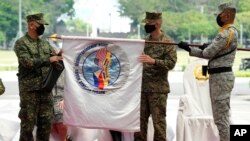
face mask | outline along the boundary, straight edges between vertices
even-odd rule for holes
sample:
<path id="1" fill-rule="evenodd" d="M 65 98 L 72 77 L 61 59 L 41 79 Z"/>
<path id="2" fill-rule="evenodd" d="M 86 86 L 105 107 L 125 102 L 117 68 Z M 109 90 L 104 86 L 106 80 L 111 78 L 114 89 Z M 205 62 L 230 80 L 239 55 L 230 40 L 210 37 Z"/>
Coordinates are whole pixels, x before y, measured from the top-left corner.
<path id="1" fill-rule="evenodd" d="M 43 34 L 45 30 L 45 28 L 43 24 L 42 24 L 37 28 L 36 29 L 37 36 L 38 34 L 39 36 Z"/>
<path id="2" fill-rule="evenodd" d="M 221 19 L 220 15 L 218 15 L 216 19 L 217 23 L 221 28 L 224 24 Z"/>
<path id="3" fill-rule="evenodd" d="M 150 33 L 154 31 L 156 29 L 155 25 L 149 25 L 147 24 L 144 26 L 146 33 Z"/>

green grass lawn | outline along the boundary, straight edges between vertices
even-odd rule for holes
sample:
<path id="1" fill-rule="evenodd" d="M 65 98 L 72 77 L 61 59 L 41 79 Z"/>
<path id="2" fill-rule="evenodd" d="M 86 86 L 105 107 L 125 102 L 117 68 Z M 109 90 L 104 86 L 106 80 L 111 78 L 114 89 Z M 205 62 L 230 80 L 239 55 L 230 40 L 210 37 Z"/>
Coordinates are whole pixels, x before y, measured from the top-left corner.
<path id="1" fill-rule="evenodd" d="M 0 50 L 0 56 L 1 60 L 0 58 L 0 64 L 1 64 L 16 63 L 17 59 L 17 58 L 13 50 L 9 51 L 8 49 L 8 51 L 2 50 Z"/>
<path id="2" fill-rule="evenodd" d="M 17 66 L 18 62 L 17 63 L 17 58 L 13 50 L 9 51 L 10 50 L 4 51 L 6 50 L 0 50 L 0 71 L 13 70 L 17 70 Z"/>
<path id="3" fill-rule="evenodd" d="M 10 51 L 0 50 L 0 71 L 7 70 L 17 70 L 17 59 L 15 54 L 13 50 Z M 244 58 L 250 58 L 250 52 L 244 51 L 238 51 L 236 55 L 236 56 L 233 68 L 236 75 L 236 76 L 249 77 L 250 77 L 250 71 L 239 71 L 239 67 L 241 63 L 241 59 Z M 191 60 L 192 62 L 193 57 L 189 57 L 189 55 L 187 52 L 180 50 L 178 50 L 177 53 L 177 57 L 178 57 L 177 61 L 177 65 L 182 67 L 185 68 L 187 64 L 189 64 Z"/>

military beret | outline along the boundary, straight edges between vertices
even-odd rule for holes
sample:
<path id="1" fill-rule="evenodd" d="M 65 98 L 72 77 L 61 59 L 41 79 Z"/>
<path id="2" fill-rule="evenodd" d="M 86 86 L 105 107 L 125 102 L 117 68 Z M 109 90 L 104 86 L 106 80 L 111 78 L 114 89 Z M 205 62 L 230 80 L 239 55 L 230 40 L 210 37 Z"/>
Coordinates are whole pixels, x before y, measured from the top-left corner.
<path id="1" fill-rule="evenodd" d="M 229 9 L 234 10 L 234 12 L 236 12 L 236 8 L 232 3 L 228 2 L 229 3 L 223 3 L 218 6 L 218 14 L 222 13 L 224 10 Z"/>
<path id="2" fill-rule="evenodd" d="M 162 19 L 162 13 L 152 12 L 146 12 L 146 16 L 145 19 L 142 20 L 142 22 L 147 23 L 154 22 L 155 20 Z"/>
<path id="3" fill-rule="evenodd" d="M 29 15 L 25 18 L 27 18 L 27 22 L 34 21 L 38 22 L 39 24 L 48 25 L 48 23 L 44 20 L 43 15 L 43 13 L 38 13 L 36 14 Z"/>

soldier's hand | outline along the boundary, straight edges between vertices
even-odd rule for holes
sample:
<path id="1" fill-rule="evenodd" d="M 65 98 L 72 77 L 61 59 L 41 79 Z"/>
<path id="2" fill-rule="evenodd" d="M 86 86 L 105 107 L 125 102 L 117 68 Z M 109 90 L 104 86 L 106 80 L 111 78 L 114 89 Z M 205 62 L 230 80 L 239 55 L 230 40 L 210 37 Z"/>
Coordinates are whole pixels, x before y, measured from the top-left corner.
<path id="1" fill-rule="evenodd" d="M 57 56 L 62 56 L 62 50 L 61 48 L 57 54 Z"/>
<path id="2" fill-rule="evenodd" d="M 63 60 L 62 56 L 53 56 L 49 58 L 49 59 L 51 63 L 58 62 L 61 60 Z"/>
<path id="3" fill-rule="evenodd" d="M 178 46 L 183 49 L 189 52 L 191 51 L 191 50 L 187 42 L 184 42 L 182 41 L 178 43 Z"/>
<path id="4" fill-rule="evenodd" d="M 204 43 L 203 45 L 198 48 L 202 50 L 203 50 L 207 47 L 208 47 L 209 44 L 208 43 Z"/>
<path id="5" fill-rule="evenodd" d="M 139 56 L 139 60 L 143 63 L 151 64 L 155 64 L 155 59 L 151 58 L 150 56 L 143 53 Z"/>
<path id="6" fill-rule="evenodd" d="M 58 103 L 59 108 L 63 110 L 64 108 L 64 100 L 62 100 L 59 102 Z"/>

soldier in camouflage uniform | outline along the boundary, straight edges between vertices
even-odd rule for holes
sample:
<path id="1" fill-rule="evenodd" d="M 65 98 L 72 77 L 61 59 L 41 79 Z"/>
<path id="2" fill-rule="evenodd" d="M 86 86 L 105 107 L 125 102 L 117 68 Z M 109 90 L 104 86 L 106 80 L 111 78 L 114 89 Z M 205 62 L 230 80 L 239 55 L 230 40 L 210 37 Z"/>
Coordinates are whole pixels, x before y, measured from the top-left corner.
<path id="1" fill-rule="evenodd" d="M 166 141 L 166 108 L 168 93 L 170 92 L 168 78 L 168 71 L 174 68 L 177 60 L 176 47 L 171 45 L 158 44 L 154 44 L 146 43 L 143 54 L 139 56 L 139 60 L 143 63 L 142 90 L 141 98 L 140 121 L 140 132 L 135 133 L 134 137 L 136 141 L 146 141 L 147 139 L 148 119 L 151 114 L 153 122 L 154 130 L 154 141 Z M 161 13 L 156 13 L 146 12 L 146 18 L 142 21 L 146 23 L 145 25 L 145 31 L 150 34 L 144 39 L 147 41 L 173 42 L 171 38 L 163 33 L 161 29 L 162 20 Z"/>
<path id="2" fill-rule="evenodd" d="M 64 100 L 64 76 L 65 75 L 61 74 L 56 83 L 52 91 L 53 96 L 54 106 L 53 110 L 54 116 L 52 126 L 51 134 L 58 134 L 60 138 L 60 141 L 67 141 L 67 127 L 64 123 L 63 125 L 63 118 Z"/>
<path id="3" fill-rule="evenodd" d="M 48 72 L 51 63 L 57 62 L 63 58 L 55 55 L 53 47 L 50 46 L 48 42 L 38 37 L 42 35 L 45 29 L 44 25 L 49 25 L 44 21 L 42 12 L 37 14 L 27 16 L 28 32 L 22 37 L 17 40 L 15 44 L 14 50 L 18 59 L 18 80 L 19 84 L 20 106 L 19 117 L 21 121 L 20 126 L 20 141 L 34 141 L 32 133 L 35 125 L 37 126 L 36 141 L 49 141 L 49 137 L 51 129 L 51 123 L 53 115 L 53 97 L 51 92 L 47 92 L 42 90 L 42 82 Z"/>
<path id="4" fill-rule="evenodd" d="M 3 83 L 1 77 L 0 80 L 0 95 L 2 95 L 5 91 L 5 87 Z"/>
<path id="5" fill-rule="evenodd" d="M 208 68 L 209 77 L 210 93 L 212 107 L 214 120 L 219 132 L 220 137 L 220 141 L 229 141 L 229 137 L 230 132 L 229 128 L 230 124 L 229 118 L 230 102 L 230 97 L 234 84 L 234 75 L 232 71 L 232 67 L 234 62 L 236 52 L 238 35 L 237 30 L 233 25 L 236 13 L 236 9 L 232 5 L 231 3 L 224 3 L 218 7 L 220 11 L 217 17 L 217 22 L 220 27 L 219 33 L 217 35 L 210 45 L 203 45 L 200 49 L 196 48 L 189 48 L 188 44 L 184 42 L 179 42 L 179 47 L 184 49 L 189 52 L 191 56 L 195 56 L 209 59 Z"/>

